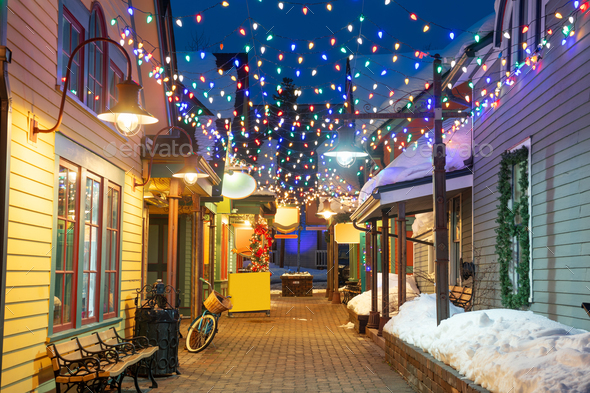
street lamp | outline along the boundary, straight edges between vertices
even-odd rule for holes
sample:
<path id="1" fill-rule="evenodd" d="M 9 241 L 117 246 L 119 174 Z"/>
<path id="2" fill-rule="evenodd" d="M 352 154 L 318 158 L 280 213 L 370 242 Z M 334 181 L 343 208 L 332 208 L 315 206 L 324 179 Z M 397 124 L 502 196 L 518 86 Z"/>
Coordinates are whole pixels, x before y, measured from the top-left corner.
<path id="1" fill-rule="evenodd" d="M 193 185 L 201 177 L 209 177 L 209 175 L 198 168 L 198 157 L 193 150 L 192 144 L 190 144 L 190 154 L 184 158 L 185 164 L 183 168 L 179 172 L 173 173 L 172 177 L 179 178 L 183 178 L 188 185 Z M 156 133 L 153 143 L 155 148 L 158 137 L 166 131 L 177 130 L 185 134 L 190 142 L 191 140 L 190 135 L 182 128 L 174 126 L 166 126 Z M 153 150 L 150 155 L 150 162 L 149 162 L 147 179 L 141 183 L 134 181 L 133 190 L 138 186 L 143 187 L 148 183 L 151 177 L 151 172 L 155 153 Z"/>
<path id="2" fill-rule="evenodd" d="M 179 171 L 171 175 L 176 178 L 183 178 L 188 185 L 192 185 L 196 183 L 199 178 L 209 177 L 209 175 L 201 170 L 197 167 L 197 161 L 198 157 L 195 155 L 185 157 L 185 164 L 183 168 Z"/>
<path id="3" fill-rule="evenodd" d="M 71 53 L 66 70 L 70 70 L 75 54 L 83 47 L 88 44 L 101 41 L 113 44 L 122 51 L 127 61 L 127 79 L 121 83 L 117 85 L 119 93 L 119 101 L 113 108 L 107 109 L 107 112 L 96 115 L 98 118 L 105 121 L 114 122 L 117 130 L 124 136 L 131 136 L 136 134 L 139 130 L 142 124 L 152 124 L 158 121 L 153 115 L 143 109 L 139 103 L 139 91 L 143 88 L 132 80 L 132 64 L 128 53 L 115 41 L 109 38 L 97 37 L 82 41 Z M 70 80 L 70 72 L 68 71 L 66 75 L 58 118 L 56 125 L 49 129 L 39 129 L 36 121 L 31 121 L 31 131 L 29 136 L 32 141 L 36 142 L 38 133 L 49 133 L 57 131 L 62 122 L 65 102 Z"/>
<path id="4" fill-rule="evenodd" d="M 331 210 L 330 206 L 330 202 L 326 198 L 323 203 L 323 207 L 321 211 L 317 212 L 316 214 L 321 216 L 326 220 L 327 220 L 331 217 L 337 214 L 337 213 Z"/>
<path id="5" fill-rule="evenodd" d="M 343 126 L 338 129 L 338 144 L 323 154 L 329 157 L 336 157 L 336 161 L 341 167 L 348 168 L 353 165 L 356 159 L 368 156 L 368 154 L 362 149 L 356 146 L 354 142 L 354 133 L 352 131 L 347 131 L 345 127 Z"/>

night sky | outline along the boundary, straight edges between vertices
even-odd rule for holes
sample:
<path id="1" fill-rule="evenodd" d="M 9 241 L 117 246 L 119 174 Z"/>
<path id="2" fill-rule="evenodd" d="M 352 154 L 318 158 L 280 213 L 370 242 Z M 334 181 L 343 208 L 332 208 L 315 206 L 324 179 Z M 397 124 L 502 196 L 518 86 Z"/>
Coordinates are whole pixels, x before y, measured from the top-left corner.
<path id="1" fill-rule="evenodd" d="M 177 57 L 191 56 L 191 61 L 198 72 L 199 52 L 191 51 L 192 36 L 201 35 L 205 37 L 204 52 L 243 52 L 246 45 L 254 47 L 248 55 L 252 74 L 265 75 L 266 85 L 263 89 L 251 77 L 251 100 L 257 103 L 267 102 L 277 84 L 281 83 L 283 77 L 290 77 L 304 90 L 299 102 L 318 103 L 341 101 L 340 97 L 328 88 L 333 83 L 340 84 L 344 82 L 346 57 L 350 55 L 370 55 L 374 45 L 378 45 L 377 55 L 405 54 L 411 57 L 416 50 L 430 53 L 451 43 L 450 35 L 451 31 L 457 36 L 481 19 L 493 12 L 494 0 L 463 1 L 405 0 L 392 1 L 386 6 L 383 0 L 347 0 L 331 1 L 332 11 L 327 10 L 326 2 L 309 5 L 307 15 L 303 13 L 303 4 L 285 2 L 282 11 L 277 0 L 229 0 L 229 7 L 216 6 L 206 10 L 219 2 L 212 0 L 188 1 L 184 0 L 172 0 L 173 14 L 182 21 L 182 28 L 175 24 Z M 317 87 L 323 88 L 323 93 L 319 96 L 312 91 Z M 353 67 L 361 67 L 357 62 L 361 56 L 352 61 Z M 409 12 L 417 15 L 418 21 L 411 20 Z M 202 14 L 201 23 L 196 23 L 196 14 Z M 336 37 L 336 44 L 332 47 L 329 40 Z M 252 28 L 254 21 L 259 25 L 257 31 Z M 259 59 L 263 62 L 260 70 L 256 64 Z M 401 44 L 398 50 L 394 51 L 395 42 Z M 427 23 L 430 28 L 425 34 L 423 30 Z M 245 36 L 239 33 L 239 28 L 244 28 Z M 341 71 L 335 69 L 334 64 L 340 64 Z M 272 41 L 267 40 L 269 32 L 273 35 Z M 266 46 L 266 51 L 261 53 L 260 46 Z M 309 50 L 309 42 L 314 42 L 314 47 Z M 267 91 L 267 98 L 262 97 L 262 91 Z M 341 50 L 342 46 L 346 46 L 346 55 Z M 303 62 L 299 65 L 298 58 L 303 56 Z M 353 28 L 351 33 L 347 28 L 350 23 Z M 392 61 L 389 65 L 395 71 L 395 65 Z M 425 58 L 423 63 L 429 63 L 431 59 Z M 282 53 L 284 57 L 281 62 L 278 56 Z M 363 43 L 358 44 L 359 33 Z M 290 48 L 292 44 L 296 45 L 295 51 Z M 299 77 L 295 76 L 298 69 L 301 73 Z M 361 23 L 361 14 L 366 18 Z M 282 73 L 276 73 L 279 66 Z M 312 77 L 313 70 L 318 72 Z M 377 34 L 382 31 L 382 38 Z"/>

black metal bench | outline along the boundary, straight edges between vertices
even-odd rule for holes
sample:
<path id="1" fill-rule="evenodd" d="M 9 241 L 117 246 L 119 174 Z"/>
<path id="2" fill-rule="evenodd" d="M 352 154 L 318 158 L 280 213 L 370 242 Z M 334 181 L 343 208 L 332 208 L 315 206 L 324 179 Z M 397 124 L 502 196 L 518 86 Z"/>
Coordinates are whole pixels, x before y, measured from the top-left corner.
<path id="1" fill-rule="evenodd" d="M 137 378 L 140 368 L 145 367 L 152 382 L 152 389 L 157 387 L 151 371 L 153 356 L 158 350 L 158 346 L 149 346 L 147 338 L 139 337 L 126 341 L 120 337 L 114 328 L 105 331 L 82 337 L 75 337 L 71 341 L 59 344 L 51 344 L 47 346 L 47 353 L 52 363 L 56 384 L 56 392 L 61 393 L 63 384 L 66 392 L 76 385 L 78 392 L 90 391 L 95 392 L 102 392 L 108 385 L 119 390 L 124 376 L 129 376 L 133 378 L 137 392 L 141 393 Z"/>

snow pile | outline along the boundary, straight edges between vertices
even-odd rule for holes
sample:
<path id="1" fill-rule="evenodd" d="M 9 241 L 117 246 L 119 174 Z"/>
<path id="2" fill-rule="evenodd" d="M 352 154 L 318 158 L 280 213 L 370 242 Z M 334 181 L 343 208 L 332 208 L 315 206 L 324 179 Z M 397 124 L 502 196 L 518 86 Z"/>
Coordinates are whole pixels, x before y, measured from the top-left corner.
<path id="1" fill-rule="evenodd" d="M 386 331 L 411 344 L 418 346 L 439 360 L 451 366 L 470 379 L 493 392 L 590 392 L 590 333 L 564 325 L 528 311 L 496 309 L 465 313 L 451 304 L 452 317 L 442 322 L 440 326 L 436 327 L 436 298 L 433 294 L 420 296 L 402 306 L 398 315 L 393 317 L 384 327 Z"/>
<path id="2" fill-rule="evenodd" d="M 269 269 L 272 273 L 271 278 L 271 284 L 277 283 L 281 283 L 281 279 L 280 277 L 284 274 L 291 274 L 296 273 L 297 267 L 295 266 L 289 266 L 282 268 L 272 263 L 269 264 Z M 313 276 L 314 287 L 318 287 L 316 283 L 321 282 L 327 281 L 327 270 L 323 269 L 323 270 L 301 267 L 300 270 L 307 272 Z"/>
<path id="3" fill-rule="evenodd" d="M 358 315 L 368 315 L 371 310 L 371 291 L 369 290 L 351 299 L 348 304 L 348 308 L 350 309 Z M 397 310 L 398 292 L 398 278 L 397 274 L 389 273 L 389 296 L 390 312 Z M 406 298 L 410 300 L 417 296 L 420 293 L 413 276 L 406 276 Z M 382 274 L 378 273 L 377 279 L 378 289 L 378 298 L 377 302 L 378 310 L 380 313 L 382 309 L 382 293 L 381 288 Z"/>
<path id="4" fill-rule="evenodd" d="M 282 274 L 282 276 L 310 276 L 311 274 L 309 272 L 305 271 L 303 272 L 291 272 L 293 273 L 287 272 Z"/>

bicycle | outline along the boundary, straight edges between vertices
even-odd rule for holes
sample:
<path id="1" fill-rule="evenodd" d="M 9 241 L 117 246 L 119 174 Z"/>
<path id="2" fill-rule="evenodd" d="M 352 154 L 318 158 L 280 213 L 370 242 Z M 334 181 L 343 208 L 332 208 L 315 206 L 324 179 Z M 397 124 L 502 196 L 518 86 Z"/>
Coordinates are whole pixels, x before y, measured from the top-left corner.
<path id="1" fill-rule="evenodd" d="M 217 331 L 218 321 L 221 313 L 231 309 L 232 305 L 230 300 L 231 296 L 225 297 L 213 290 L 204 303 L 205 309 L 201 315 L 191 322 L 186 339 L 186 347 L 189 352 L 193 353 L 197 353 L 205 349 L 212 341 Z M 208 284 L 211 289 L 211 284 L 203 278 L 199 278 L 204 282 Z"/>

